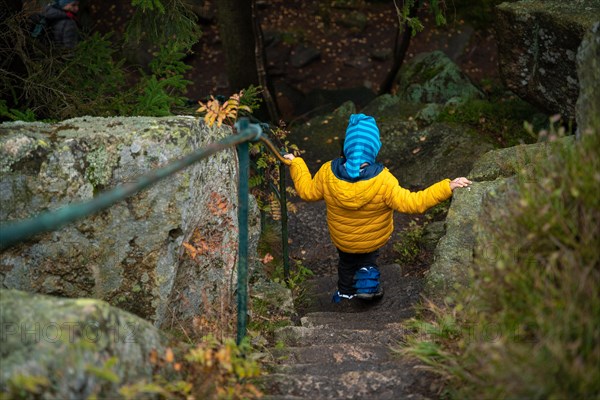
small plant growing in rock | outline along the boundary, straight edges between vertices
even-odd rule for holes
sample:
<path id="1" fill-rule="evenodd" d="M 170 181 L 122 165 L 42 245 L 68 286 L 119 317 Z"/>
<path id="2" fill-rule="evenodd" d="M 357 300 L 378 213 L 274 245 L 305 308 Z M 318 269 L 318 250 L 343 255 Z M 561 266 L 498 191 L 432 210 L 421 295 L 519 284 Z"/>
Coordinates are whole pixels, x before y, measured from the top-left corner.
<path id="1" fill-rule="evenodd" d="M 420 245 L 420 241 L 423 235 L 424 228 L 424 224 L 420 224 L 415 220 L 411 220 L 407 227 L 400 231 L 397 241 L 393 245 L 393 249 L 398 254 L 398 258 L 394 261 L 401 265 L 408 265 L 414 262 L 418 257 L 421 250 Z"/>

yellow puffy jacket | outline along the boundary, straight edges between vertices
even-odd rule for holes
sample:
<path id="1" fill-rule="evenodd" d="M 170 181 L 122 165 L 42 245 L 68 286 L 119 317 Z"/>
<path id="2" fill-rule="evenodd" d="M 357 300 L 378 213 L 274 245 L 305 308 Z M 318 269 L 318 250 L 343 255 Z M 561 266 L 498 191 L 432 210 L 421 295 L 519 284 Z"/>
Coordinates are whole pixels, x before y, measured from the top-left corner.
<path id="1" fill-rule="evenodd" d="M 345 252 L 352 253 L 365 253 L 377 250 L 388 241 L 393 231 L 393 210 L 405 213 L 422 213 L 452 196 L 448 178 L 439 182 L 422 191 L 412 192 L 401 187 L 397 179 L 381 164 L 369 165 L 359 178 L 353 179 L 347 175 L 341 157 L 323 164 L 313 179 L 303 158 L 295 157 L 290 166 L 290 171 L 298 195 L 305 201 L 316 201 L 324 199 L 327 206 L 327 221 L 331 238 L 336 247 Z"/>

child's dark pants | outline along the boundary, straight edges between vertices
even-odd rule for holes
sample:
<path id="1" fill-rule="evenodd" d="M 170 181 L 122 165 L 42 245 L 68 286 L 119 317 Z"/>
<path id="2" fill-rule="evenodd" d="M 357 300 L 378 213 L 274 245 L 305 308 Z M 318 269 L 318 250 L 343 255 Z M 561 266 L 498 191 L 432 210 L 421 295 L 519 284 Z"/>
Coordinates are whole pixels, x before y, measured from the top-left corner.
<path id="1" fill-rule="evenodd" d="M 353 285 L 354 275 L 361 267 L 370 265 L 377 266 L 376 262 L 379 255 L 379 249 L 369 253 L 347 253 L 338 249 L 339 256 L 338 277 L 338 289 L 340 293 L 347 294 L 354 294 L 356 290 Z"/>

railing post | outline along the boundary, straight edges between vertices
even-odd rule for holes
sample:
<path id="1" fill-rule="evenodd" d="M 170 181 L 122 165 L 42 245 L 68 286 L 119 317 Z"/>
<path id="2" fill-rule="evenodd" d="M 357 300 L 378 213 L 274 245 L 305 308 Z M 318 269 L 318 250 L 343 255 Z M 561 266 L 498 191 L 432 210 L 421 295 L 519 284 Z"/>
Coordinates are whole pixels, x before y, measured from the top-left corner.
<path id="1" fill-rule="evenodd" d="M 280 194 L 281 220 L 282 244 L 282 253 L 285 283 L 288 283 L 289 277 L 289 261 L 288 238 L 288 221 L 287 206 L 286 183 L 286 178 L 284 164 L 280 161 L 279 166 L 280 186 L 279 190 Z"/>
<path id="2" fill-rule="evenodd" d="M 248 294 L 247 285 L 248 263 L 248 203 L 249 181 L 249 148 L 248 141 L 237 145 L 237 150 L 239 163 L 238 200 L 238 227 L 239 231 L 238 260 L 237 306 L 238 311 L 237 330 L 237 343 L 239 345 L 246 335 L 247 315 L 247 302 Z"/>

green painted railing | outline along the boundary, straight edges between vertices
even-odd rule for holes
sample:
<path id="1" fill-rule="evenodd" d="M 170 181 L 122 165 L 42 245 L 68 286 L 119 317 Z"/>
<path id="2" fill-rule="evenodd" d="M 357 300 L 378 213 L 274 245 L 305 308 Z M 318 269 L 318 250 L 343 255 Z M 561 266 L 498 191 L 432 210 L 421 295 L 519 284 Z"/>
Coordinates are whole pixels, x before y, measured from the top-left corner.
<path id="1" fill-rule="evenodd" d="M 89 201 L 67 205 L 54 211 L 46 212 L 32 218 L 3 225 L 0 229 L 0 250 L 3 250 L 38 234 L 57 230 L 70 223 L 108 208 L 114 204 L 125 199 L 167 177 L 219 151 L 236 146 L 239 162 L 238 201 L 238 221 L 239 229 L 238 252 L 238 270 L 237 299 L 238 309 L 237 340 L 239 344 L 245 336 L 247 323 L 248 247 L 249 146 L 249 142 L 261 141 L 279 160 L 281 169 L 283 164 L 290 164 L 289 160 L 283 158 L 278 150 L 263 133 L 261 125 L 250 123 L 247 118 L 241 118 L 235 125 L 238 134 L 226 138 L 216 143 L 210 144 L 164 166 L 139 177 L 136 181 L 118 186 L 95 197 Z M 288 246 L 285 175 L 282 168 L 279 191 L 282 213 L 282 238 L 284 273 L 286 280 L 289 276 Z"/>

